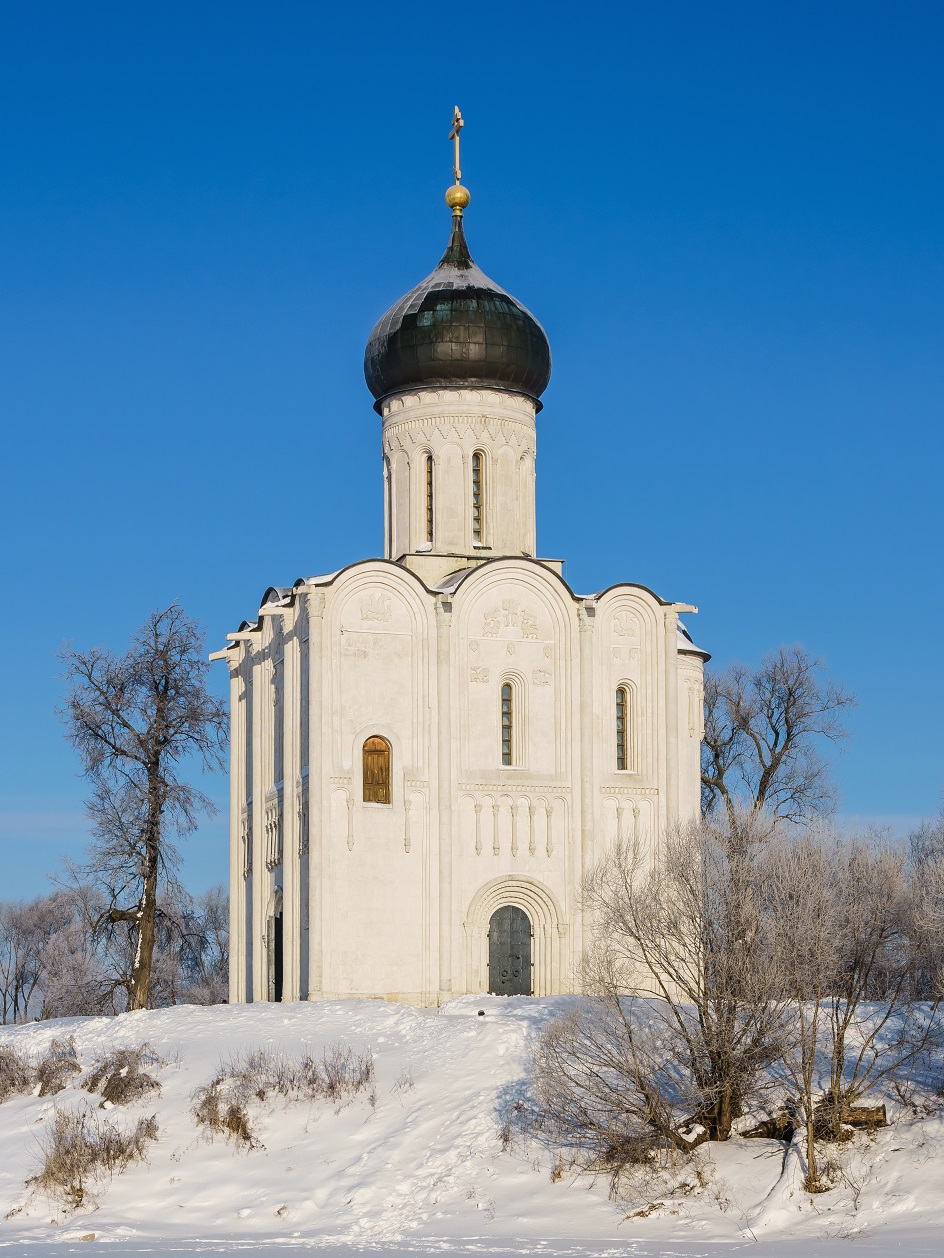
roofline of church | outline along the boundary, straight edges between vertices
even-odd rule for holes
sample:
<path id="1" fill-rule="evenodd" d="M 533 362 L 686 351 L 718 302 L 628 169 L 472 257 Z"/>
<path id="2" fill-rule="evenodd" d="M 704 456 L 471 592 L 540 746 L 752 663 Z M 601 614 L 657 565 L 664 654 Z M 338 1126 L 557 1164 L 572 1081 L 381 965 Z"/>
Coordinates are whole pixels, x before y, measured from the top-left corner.
<path id="1" fill-rule="evenodd" d="M 510 562 L 535 566 L 561 583 L 574 602 L 595 603 L 612 591 L 622 588 L 640 590 L 649 595 L 662 607 L 677 607 L 687 612 L 697 612 L 697 608 L 689 604 L 680 604 L 664 599 L 649 587 L 635 582 L 617 582 L 593 594 L 578 595 L 563 577 L 539 559 L 513 555 L 492 557 L 465 569 L 456 569 L 456 573 L 462 573 L 454 585 L 447 589 L 430 587 L 413 571 L 398 561 L 380 557 L 358 560 L 322 577 L 299 578 L 289 587 L 266 587 L 259 606 L 260 612 L 267 607 L 294 605 L 296 593 L 299 589 L 330 586 L 353 569 L 366 564 L 379 564 L 392 567 L 402 574 L 409 574 L 426 593 L 435 596 L 450 596 L 475 573 L 495 564 Z M 242 621 L 237 632 L 239 636 L 261 631 L 261 616 L 251 621 Z M 706 660 L 711 658 L 710 654 L 692 643 L 692 650 L 680 649 L 679 654 L 695 654 Z M 223 651 L 214 653 L 211 659 L 222 658 L 225 652 L 236 647 L 235 635 L 226 635 L 232 640 Z"/>

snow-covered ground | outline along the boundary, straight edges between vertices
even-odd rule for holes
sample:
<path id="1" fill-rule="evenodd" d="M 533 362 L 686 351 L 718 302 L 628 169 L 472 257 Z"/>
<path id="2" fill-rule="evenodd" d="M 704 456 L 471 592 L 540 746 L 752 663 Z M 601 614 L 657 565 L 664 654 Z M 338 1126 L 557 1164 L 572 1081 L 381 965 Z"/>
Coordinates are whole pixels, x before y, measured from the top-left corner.
<path id="1" fill-rule="evenodd" d="M 0 1106 L 0 1247 L 17 1254 L 86 1254 L 107 1243 L 112 1253 L 234 1253 L 256 1249 L 281 1258 L 312 1246 L 329 1253 L 410 1254 L 674 1255 L 722 1258 L 747 1250 L 774 1258 L 834 1258 L 855 1238 L 860 1253 L 944 1256 L 944 1112 L 889 1107 L 892 1125 L 843 1149 L 845 1184 L 813 1199 L 802 1191 L 799 1156 L 776 1142 L 736 1139 L 703 1148 L 686 1184 L 639 1180 L 629 1203 L 611 1200 L 606 1180 L 571 1174 L 552 1180 L 552 1154 L 536 1145 L 501 1147 L 499 1113 L 524 1086 L 529 1040 L 567 999 L 461 998 L 437 1012 L 373 1002 L 175 1008 L 106 1018 L 73 1019 L 0 1029 L 0 1041 L 36 1058 L 53 1039 L 73 1035 L 84 1071 L 101 1052 L 148 1042 L 165 1063 L 154 1071 L 163 1088 L 159 1097 L 107 1111 L 109 1118 L 130 1122 L 154 1112 L 161 1133 L 147 1161 L 99 1187 L 96 1207 L 71 1214 L 24 1186 L 40 1164 L 39 1138 L 57 1107 L 95 1106 L 79 1075 L 56 1097 L 13 1096 Z M 263 1147 L 248 1151 L 198 1130 L 191 1112 L 191 1095 L 231 1055 L 265 1046 L 294 1057 L 339 1043 L 372 1052 L 376 1065 L 376 1104 L 361 1095 L 339 1109 L 327 1102 L 269 1102 L 257 1110 L 256 1132 Z"/>

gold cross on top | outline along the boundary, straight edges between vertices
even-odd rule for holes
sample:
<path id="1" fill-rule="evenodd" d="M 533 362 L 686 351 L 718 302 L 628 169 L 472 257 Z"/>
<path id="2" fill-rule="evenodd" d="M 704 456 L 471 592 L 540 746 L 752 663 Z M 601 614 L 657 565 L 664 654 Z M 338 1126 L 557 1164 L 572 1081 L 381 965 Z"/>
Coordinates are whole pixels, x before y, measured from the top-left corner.
<path id="1" fill-rule="evenodd" d="M 455 183 L 458 185 L 461 181 L 460 156 L 460 133 L 464 123 L 458 106 L 454 106 L 454 111 L 452 128 L 448 137 L 454 141 L 454 171 Z"/>

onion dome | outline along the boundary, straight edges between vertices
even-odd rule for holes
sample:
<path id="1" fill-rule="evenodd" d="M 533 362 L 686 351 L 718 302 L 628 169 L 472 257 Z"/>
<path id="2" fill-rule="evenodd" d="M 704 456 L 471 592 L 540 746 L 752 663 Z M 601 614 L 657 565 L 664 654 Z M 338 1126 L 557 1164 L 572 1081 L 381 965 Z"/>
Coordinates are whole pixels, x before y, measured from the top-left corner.
<path id="1" fill-rule="evenodd" d="M 456 186 L 446 196 L 454 211 L 451 240 L 436 270 L 391 307 L 372 330 L 365 353 L 365 378 L 371 392 L 378 401 L 393 392 L 424 387 L 490 387 L 525 394 L 537 402 L 549 382 L 551 367 L 550 347 L 543 328 L 529 311 L 485 275 L 471 260 L 463 229 L 462 209 L 468 202 L 467 190 Z"/>

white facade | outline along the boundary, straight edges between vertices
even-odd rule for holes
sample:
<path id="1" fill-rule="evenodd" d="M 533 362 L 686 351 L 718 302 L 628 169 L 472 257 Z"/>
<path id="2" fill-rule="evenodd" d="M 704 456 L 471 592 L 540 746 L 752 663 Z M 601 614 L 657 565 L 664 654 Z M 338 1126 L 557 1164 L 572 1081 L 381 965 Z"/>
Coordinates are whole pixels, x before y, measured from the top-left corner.
<path id="1" fill-rule="evenodd" d="M 560 561 L 535 559 L 535 401 L 499 388 L 445 387 L 400 391 L 382 399 L 386 555 L 266 593 L 257 619 L 241 628 L 218 656 L 230 665 L 232 709 L 231 836 L 231 1001 L 374 996 L 425 1005 L 489 988 L 489 928 L 503 905 L 523 910 L 530 925 L 530 972 L 521 988 L 539 995 L 576 990 L 584 931 L 578 904 L 582 875 L 618 835 L 638 834 L 655 845 L 667 825 L 698 814 L 703 660 L 677 620 L 691 606 L 665 602 L 644 587 L 624 582 L 593 596 L 576 596 L 562 579 Z M 390 803 L 364 802 L 365 741 L 384 738 L 390 749 Z"/>

